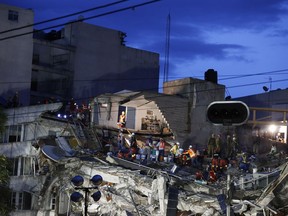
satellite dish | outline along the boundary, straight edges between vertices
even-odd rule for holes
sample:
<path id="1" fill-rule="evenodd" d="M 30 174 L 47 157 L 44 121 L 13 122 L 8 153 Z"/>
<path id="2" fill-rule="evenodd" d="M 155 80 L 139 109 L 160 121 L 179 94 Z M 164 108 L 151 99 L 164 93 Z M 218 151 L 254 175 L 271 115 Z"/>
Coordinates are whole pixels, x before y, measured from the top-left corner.
<path id="1" fill-rule="evenodd" d="M 64 137 L 57 137 L 55 140 L 61 149 L 65 152 L 65 156 L 67 156 L 67 157 L 75 155 L 75 151 L 72 149 L 67 141 Z"/>
<path id="2" fill-rule="evenodd" d="M 65 152 L 60 148 L 55 146 L 45 145 L 41 150 L 44 155 L 50 159 L 55 162 L 57 162 L 62 159 L 65 158 Z"/>

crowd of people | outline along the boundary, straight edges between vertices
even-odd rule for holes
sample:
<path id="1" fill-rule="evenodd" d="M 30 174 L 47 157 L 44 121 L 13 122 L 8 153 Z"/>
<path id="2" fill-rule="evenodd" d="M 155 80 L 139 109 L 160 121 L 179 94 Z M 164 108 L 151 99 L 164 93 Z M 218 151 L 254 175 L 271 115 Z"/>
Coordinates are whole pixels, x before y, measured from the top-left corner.
<path id="1" fill-rule="evenodd" d="M 252 152 L 246 152 L 240 144 L 236 133 L 222 134 L 218 134 L 212 133 L 208 136 L 206 145 L 200 148 L 196 145 L 191 144 L 186 148 L 177 141 L 173 141 L 160 137 L 160 138 L 149 136 L 143 142 L 143 135 L 136 138 L 135 133 L 131 133 L 125 128 L 126 122 L 126 116 L 125 112 L 122 112 L 119 117 L 118 127 L 119 131 L 117 139 L 117 148 L 114 152 L 118 157 L 133 160 L 139 159 L 141 162 L 146 163 L 150 161 L 154 161 L 158 163 L 165 162 L 173 163 L 178 166 L 185 167 L 190 167 L 198 173 L 197 178 L 202 180 L 205 179 L 212 182 L 217 181 L 217 177 L 225 172 L 229 166 L 235 167 L 244 172 L 249 172 L 251 169 L 250 163 L 254 160 L 259 150 L 260 142 L 259 136 L 254 139 Z M 272 156 L 276 154 L 277 150 L 276 146 L 272 145 L 271 150 L 268 155 Z M 207 178 L 203 178 L 201 174 L 206 173 Z M 125 137 L 127 132 L 130 133 L 126 139 Z M 124 137 L 124 129 L 126 133 Z"/>

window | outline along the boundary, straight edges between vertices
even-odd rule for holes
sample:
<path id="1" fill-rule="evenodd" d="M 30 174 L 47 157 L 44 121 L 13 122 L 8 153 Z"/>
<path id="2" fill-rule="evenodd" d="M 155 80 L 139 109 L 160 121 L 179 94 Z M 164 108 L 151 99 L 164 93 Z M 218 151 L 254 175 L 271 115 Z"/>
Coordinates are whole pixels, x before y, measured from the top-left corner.
<path id="1" fill-rule="evenodd" d="M 12 125 L 10 126 L 6 126 L 4 131 L 0 135 L 0 143 L 16 142 L 20 142 L 21 141 L 22 125 Z"/>
<path id="2" fill-rule="evenodd" d="M 10 125 L 9 136 L 9 142 L 17 142 L 21 141 L 21 132 L 22 126 L 20 125 L 12 125 L 11 127 Z"/>
<path id="3" fill-rule="evenodd" d="M 8 15 L 8 20 L 12 21 L 16 21 L 17 22 L 18 21 L 18 17 L 19 15 L 18 11 L 9 10 Z"/>
<path id="4" fill-rule="evenodd" d="M 57 209 L 56 208 L 56 199 L 57 195 L 56 192 L 53 192 L 51 198 L 51 203 L 50 208 L 53 210 Z"/>
<path id="5" fill-rule="evenodd" d="M 33 53 L 32 64 L 34 64 L 39 65 L 40 61 L 40 55 L 38 54 Z"/>
<path id="6" fill-rule="evenodd" d="M 38 166 L 37 161 L 35 158 L 31 157 L 17 157 L 19 158 L 14 158 L 10 159 L 11 163 L 12 167 L 11 165 L 10 175 L 12 176 L 35 175 L 35 174 L 38 170 Z"/>
<path id="7" fill-rule="evenodd" d="M 16 208 L 18 210 L 31 210 L 32 199 L 32 195 L 30 193 L 26 192 L 12 192 L 12 197 L 11 202 L 12 206 Z"/>

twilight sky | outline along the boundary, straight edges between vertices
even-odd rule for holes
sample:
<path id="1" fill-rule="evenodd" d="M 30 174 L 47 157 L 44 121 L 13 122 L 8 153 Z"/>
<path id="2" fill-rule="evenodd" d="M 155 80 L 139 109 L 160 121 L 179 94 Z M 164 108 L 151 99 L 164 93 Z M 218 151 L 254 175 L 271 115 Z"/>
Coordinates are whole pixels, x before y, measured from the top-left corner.
<path id="1" fill-rule="evenodd" d="M 225 85 L 227 89 L 226 95 L 230 95 L 233 98 L 265 92 L 262 87 L 266 86 L 272 90 L 288 88 L 288 0 L 282 0 L 162 0 L 153 2 L 149 0 L 129 0 L 111 6 L 81 14 L 84 18 L 109 13 L 109 14 L 86 20 L 85 22 L 121 31 L 127 33 L 126 46 L 152 51 L 160 54 L 160 76 L 162 84 L 163 78 L 168 15 L 170 14 L 170 39 L 168 79 L 171 80 L 189 77 L 204 79 L 204 72 L 211 68 L 218 71 L 218 83 Z M 25 1 L 21 0 L 0 0 L 0 3 L 8 4 L 25 8 L 30 8 L 34 10 L 35 22 L 37 22 L 62 16 L 118 1 L 114 0 L 48 0 L 44 1 L 34 0 Z M 79 14 L 68 18 L 36 26 L 37 29 L 64 23 L 77 19 Z M 135 5 L 134 9 L 115 12 L 117 10 Z M 135 6 L 145 2 L 152 2 L 142 6 Z"/>

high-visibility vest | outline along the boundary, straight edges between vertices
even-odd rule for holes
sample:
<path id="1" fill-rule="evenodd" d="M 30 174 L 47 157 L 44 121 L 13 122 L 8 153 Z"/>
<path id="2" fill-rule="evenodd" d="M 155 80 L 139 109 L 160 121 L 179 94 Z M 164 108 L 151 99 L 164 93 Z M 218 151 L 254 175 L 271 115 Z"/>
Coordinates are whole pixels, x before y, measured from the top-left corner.
<path id="1" fill-rule="evenodd" d="M 164 141 L 160 141 L 159 146 L 159 150 L 163 150 L 165 147 L 165 142 Z"/>

